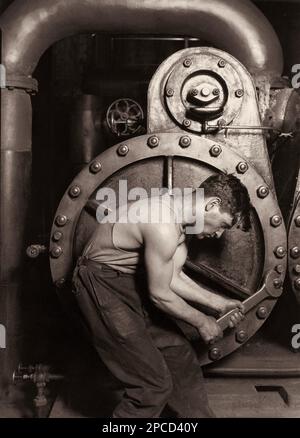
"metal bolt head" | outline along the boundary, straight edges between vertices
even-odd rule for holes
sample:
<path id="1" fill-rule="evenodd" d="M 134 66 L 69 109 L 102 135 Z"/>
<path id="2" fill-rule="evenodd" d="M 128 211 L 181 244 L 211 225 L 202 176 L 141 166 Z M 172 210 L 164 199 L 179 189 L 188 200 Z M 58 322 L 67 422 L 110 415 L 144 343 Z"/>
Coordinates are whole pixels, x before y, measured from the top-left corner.
<path id="1" fill-rule="evenodd" d="M 172 97 L 174 94 L 174 89 L 170 88 L 167 88 L 166 91 L 166 96 L 168 97 Z"/>
<path id="2" fill-rule="evenodd" d="M 218 66 L 221 68 L 224 68 L 226 64 L 224 60 L 222 59 L 221 58 L 218 62 Z"/>
<path id="3" fill-rule="evenodd" d="M 243 174 L 247 171 L 249 167 L 247 163 L 245 162 L 242 162 L 238 163 L 238 164 L 236 168 L 238 173 Z"/>
<path id="4" fill-rule="evenodd" d="M 191 121 L 188 119 L 184 119 L 182 123 L 184 127 L 189 127 L 191 125 Z"/>
<path id="5" fill-rule="evenodd" d="M 264 185 L 260 186 L 257 190 L 257 196 L 262 199 L 268 196 L 269 192 L 269 188 L 266 186 L 262 186 Z"/>
<path id="6" fill-rule="evenodd" d="M 238 343 L 242 343 L 246 341 L 248 337 L 247 332 L 244 330 L 238 330 L 240 331 L 236 332 L 236 340 Z"/>
<path id="7" fill-rule="evenodd" d="M 191 66 L 192 64 L 192 59 L 190 58 L 186 58 L 183 63 L 184 67 L 188 67 L 187 68 Z"/>
<path id="8" fill-rule="evenodd" d="M 204 86 L 201 90 L 201 94 L 203 97 L 207 97 L 209 96 L 211 92 L 209 88 L 205 87 Z"/>
<path id="9" fill-rule="evenodd" d="M 244 94 L 244 91 L 242 89 L 238 89 L 237 91 L 236 89 L 235 95 L 237 98 L 241 98 Z"/>
<path id="10" fill-rule="evenodd" d="M 63 251 L 61 247 L 59 246 L 54 246 L 51 251 L 51 256 L 54 258 L 58 258 L 62 255 Z"/>
<path id="11" fill-rule="evenodd" d="M 219 145 L 215 145 L 211 147 L 210 151 L 210 155 L 214 157 L 218 157 L 221 154 L 222 150 L 220 146 Z"/>
<path id="12" fill-rule="evenodd" d="M 67 221 L 67 217 L 64 215 L 59 215 L 57 216 L 55 221 L 56 225 L 61 226 L 62 226 L 66 225 Z"/>
<path id="13" fill-rule="evenodd" d="M 158 146 L 159 144 L 159 138 L 156 136 L 151 136 L 150 138 L 149 136 L 147 143 L 149 147 L 153 148 Z"/>
<path id="14" fill-rule="evenodd" d="M 280 289 L 281 288 L 283 284 L 281 279 L 280 278 L 276 278 L 275 280 L 274 278 L 273 285 L 276 289 Z"/>
<path id="15" fill-rule="evenodd" d="M 295 220 L 295 225 L 298 227 L 300 227 L 300 215 L 296 217 Z"/>
<path id="16" fill-rule="evenodd" d="M 216 87 L 213 91 L 213 95 L 215 96 L 219 96 L 220 94 L 220 90 L 217 88 Z"/>
<path id="17" fill-rule="evenodd" d="M 62 232 L 58 231 L 55 231 L 53 234 L 52 239 L 57 242 L 58 241 L 62 238 L 63 235 Z"/>
<path id="18" fill-rule="evenodd" d="M 73 186 L 69 189 L 69 193 L 70 197 L 75 198 L 76 198 L 80 195 L 81 191 L 80 187 L 76 185 Z"/>
<path id="19" fill-rule="evenodd" d="M 102 166 L 100 162 L 98 161 L 93 161 L 90 166 L 90 168 L 89 168 L 91 172 L 95 174 L 99 172 L 101 170 Z"/>
<path id="20" fill-rule="evenodd" d="M 296 264 L 293 268 L 294 273 L 296 274 L 300 274 L 300 265 L 298 264 Z"/>
<path id="21" fill-rule="evenodd" d="M 62 278 L 58 280 L 57 280 L 55 284 L 56 287 L 58 288 L 62 288 L 64 285 L 66 280 L 64 279 L 66 278 Z"/>
<path id="22" fill-rule="evenodd" d="M 270 223 L 273 227 L 277 227 L 281 225 L 282 223 L 282 217 L 278 215 L 273 215 L 270 219 Z"/>
<path id="23" fill-rule="evenodd" d="M 266 319 L 267 315 L 268 317 L 268 312 L 266 307 L 264 306 L 260 306 L 257 311 L 256 314 L 259 319 Z"/>
<path id="24" fill-rule="evenodd" d="M 282 274 L 284 271 L 284 266 L 281 264 L 279 264 L 275 266 L 275 271 L 280 274 Z"/>
<path id="25" fill-rule="evenodd" d="M 298 278 L 294 281 L 294 285 L 297 290 L 300 290 L 300 278 Z"/>
<path id="26" fill-rule="evenodd" d="M 300 254 L 300 250 L 298 246 L 294 246 L 296 247 L 291 248 L 290 253 L 291 257 L 295 259 L 298 258 L 299 258 Z"/>
<path id="27" fill-rule="evenodd" d="M 275 256 L 278 258 L 284 258 L 286 254 L 286 249 L 282 246 L 277 246 L 274 251 Z"/>
<path id="28" fill-rule="evenodd" d="M 217 125 L 221 128 L 225 126 L 226 126 L 227 123 L 225 119 L 222 118 L 218 120 Z"/>
<path id="29" fill-rule="evenodd" d="M 123 144 L 119 146 L 117 151 L 118 155 L 122 156 L 126 156 L 129 151 L 129 149 L 127 145 L 125 144 Z"/>
<path id="30" fill-rule="evenodd" d="M 190 146 L 191 142 L 191 138 L 188 136 L 182 136 L 179 141 L 179 144 L 182 148 L 186 148 Z"/>
<path id="31" fill-rule="evenodd" d="M 194 88 L 190 90 L 190 95 L 193 96 L 197 96 L 198 94 L 198 90 L 195 88 Z"/>
<path id="32" fill-rule="evenodd" d="M 222 356 L 221 350 L 219 348 L 215 347 L 209 350 L 209 357 L 212 361 L 216 361 L 217 360 Z"/>

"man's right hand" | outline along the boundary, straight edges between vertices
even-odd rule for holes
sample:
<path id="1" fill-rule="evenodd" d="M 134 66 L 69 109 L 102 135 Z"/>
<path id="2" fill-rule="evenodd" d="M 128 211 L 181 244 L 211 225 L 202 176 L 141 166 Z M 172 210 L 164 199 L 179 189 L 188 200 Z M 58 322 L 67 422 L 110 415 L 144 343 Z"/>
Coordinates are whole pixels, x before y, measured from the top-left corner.
<path id="1" fill-rule="evenodd" d="M 202 318 L 201 317 L 201 322 L 197 328 L 199 333 L 203 340 L 206 344 L 212 344 L 223 337 L 223 333 L 221 329 L 217 323 L 215 318 L 210 316 L 209 316 L 204 315 L 202 320 Z"/>

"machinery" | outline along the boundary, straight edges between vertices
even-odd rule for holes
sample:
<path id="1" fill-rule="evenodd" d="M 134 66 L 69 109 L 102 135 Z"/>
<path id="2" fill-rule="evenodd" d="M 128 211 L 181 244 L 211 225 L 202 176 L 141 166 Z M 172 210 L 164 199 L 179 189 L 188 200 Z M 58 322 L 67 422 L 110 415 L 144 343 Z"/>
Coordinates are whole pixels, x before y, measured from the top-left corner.
<path id="1" fill-rule="evenodd" d="M 285 404 L 291 403 L 296 410 L 300 405 L 300 387 L 288 379 L 300 377 L 299 356 L 292 350 L 289 337 L 292 323 L 286 315 L 300 298 L 300 249 L 299 164 L 298 139 L 300 100 L 298 92 L 290 87 L 289 82 L 281 77 L 283 61 L 280 44 L 270 24 L 251 2 L 212 0 L 208 9 L 206 1 L 187 2 L 154 2 L 152 12 L 141 2 L 137 19 L 135 1 L 126 1 L 124 21 L 127 32 L 187 34 L 203 38 L 212 44 L 180 50 L 165 59 L 156 71 L 148 87 L 147 108 L 135 96 L 121 95 L 105 106 L 97 93 L 82 94 L 72 112 L 71 131 L 71 168 L 66 192 L 54 194 L 61 199 L 54 215 L 48 242 L 30 243 L 26 237 L 30 195 L 31 147 L 31 95 L 37 92 L 37 83 L 31 76 L 43 51 L 57 40 L 79 31 L 119 29 L 120 2 L 72 0 L 73 14 L 69 14 L 58 0 L 47 6 L 43 21 L 38 11 L 44 0 L 33 0 L 28 7 L 21 1 L 15 1 L 0 18 L 3 34 L 3 62 L 7 70 L 7 87 L 1 90 L 2 125 L 1 142 L 1 235 L 3 239 L 1 253 L 1 274 L 3 309 L 3 323 L 7 324 L 12 341 L 4 355 L 1 385 L 8 390 L 11 373 L 19 358 L 18 330 L 8 317 L 24 286 L 22 280 L 23 254 L 35 259 L 41 254 L 49 254 L 51 275 L 59 300 L 76 319 L 76 311 L 72 303 L 70 280 L 75 262 L 96 225 L 97 191 L 104 186 L 118 190 L 119 180 L 126 180 L 128 188 L 143 187 L 149 194 L 152 188 L 166 188 L 170 193 L 174 188 L 197 187 L 209 176 L 218 173 L 234 173 L 247 188 L 252 202 L 251 230 L 245 233 L 237 228 L 227 231 L 219 242 L 190 240 L 188 257 L 185 268 L 191 277 L 218 293 L 243 300 L 246 308 L 246 319 L 235 329 L 228 328 L 228 314 L 218 320 L 225 337 L 211 347 L 206 347 L 188 326 L 181 326 L 197 350 L 200 365 L 207 365 L 205 372 L 208 379 L 220 377 L 258 377 L 287 379 L 280 383 L 260 383 L 255 386 L 258 393 L 277 391 Z M 283 159 L 291 162 L 292 174 L 288 184 L 284 184 L 287 170 L 279 164 Z M 26 23 L 26 16 L 34 25 L 29 29 L 18 26 L 19 22 Z M 160 3 L 160 29 L 153 18 Z M 284 347 L 277 336 L 280 326 L 284 332 Z M 199 24 L 205 25 L 203 32 L 198 35 Z M 103 20 L 103 11 L 109 11 L 108 19 Z"/>

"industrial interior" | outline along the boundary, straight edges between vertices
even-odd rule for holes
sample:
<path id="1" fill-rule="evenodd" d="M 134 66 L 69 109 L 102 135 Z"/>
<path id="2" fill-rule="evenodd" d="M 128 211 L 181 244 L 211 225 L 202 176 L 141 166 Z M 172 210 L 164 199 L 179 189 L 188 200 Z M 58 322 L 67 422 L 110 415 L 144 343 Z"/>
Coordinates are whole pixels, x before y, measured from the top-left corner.
<path id="1" fill-rule="evenodd" d="M 222 172 L 235 174 L 247 188 L 252 202 L 251 230 L 244 234 L 238 229 L 228 230 L 219 241 L 198 243 L 191 239 L 185 268 L 193 279 L 221 294 L 243 300 L 247 309 L 244 321 L 235 330 L 224 326 L 224 338 L 212 346 L 204 345 L 188 326 L 180 326 L 196 349 L 204 373 L 210 404 L 217 417 L 300 417 L 300 350 L 292 342 L 292 327 L 300 322 L 300 212 L 298 175 L 300 167 L 300 98 L 297 86 L 297 66 L 300 62 L 300 5 L 297 1 L 199 0 L 195 1 L 79 0 L 2 0 L 0 4 L 1 64 L 5 67 L 6 81 L 1 90 L 1 154 L 0 215 L 1 261 L 0 323 L 6 330 L 6 345 L 0 348 L 0 417 L 21 418 L 43 417 L 56 418 L 109 417 L 122 391 L 80 331 L 70 288 L 70 280 L 75 262 L 96 225 L 97 190 L 104 185 L 118 190 L 118 181 L 126 180 L 129 188 L 138 186 L 150 191 L 152 187 L 196 187 L 210 175 Z"/>

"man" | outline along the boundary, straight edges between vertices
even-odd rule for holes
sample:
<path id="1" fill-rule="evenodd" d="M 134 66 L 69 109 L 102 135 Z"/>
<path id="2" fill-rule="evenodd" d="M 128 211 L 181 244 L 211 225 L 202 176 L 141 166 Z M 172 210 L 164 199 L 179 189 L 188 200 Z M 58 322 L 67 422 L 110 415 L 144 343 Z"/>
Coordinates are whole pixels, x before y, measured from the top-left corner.
<path id="1" fill-rule="evenodd" d="M 187 249 L 185 241 L 185 230 L 194 224 L 197 217 L 203 215 L 204 225 L 202 232 L 197 235 L 200 240 L 204 238 L 220 238 L 224 231 L 233 227 L 237 222 L 249 225 L 250 202 L 247 190 L 235 176 L 222 174 L 209 177 L 201 186 L 204 190 L 204 203 L 196 203 L 195 190 L 190 196 L 189 202 L 181 203 L 176 197 L 165 195 L 160 197 L 137 201 L 141 218 L 148 218 L 150 201 L 152 213 L 159 209 L 161 216 L 169 214 L 170 221 L 153 222 L 146 220 L 137 223 L 128 221 L 128 212 L 120 213 L 118 222 L 112 223 L 107 221 L 98 225 L 77 264 L 73 279 L 75 295 L 93 343 L 103 361 L 115 377 L 121 381 L 125 389 L 124 396 L 112 414 L 116 418 L 158 417 L 166 405 L 179 417 L 202 417 L 213 416 L 209 408 L 203 381 L 202 371 L 192 346 L 173 320 L 179 319 L 195 327 L 205 343 L 212 343 L 221 337 L 222 333 L 214 318 L 203 313 L 191 304 L 205 305 L 221 315 L 233 309 L 237 309 L 230 321 L 230 327 L 236 326 L 243 317 L 243 306 L 241 302 L 224 298 L 198 285 L 182 271 L 187 255 Z M 183 218 L 181 224 L 178 218 Z"/>

